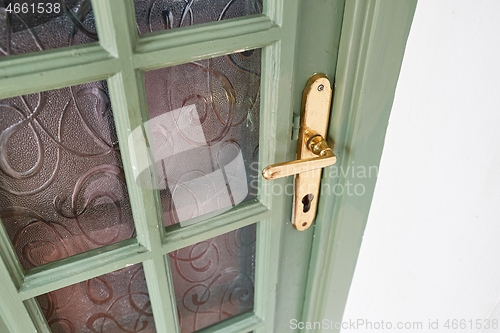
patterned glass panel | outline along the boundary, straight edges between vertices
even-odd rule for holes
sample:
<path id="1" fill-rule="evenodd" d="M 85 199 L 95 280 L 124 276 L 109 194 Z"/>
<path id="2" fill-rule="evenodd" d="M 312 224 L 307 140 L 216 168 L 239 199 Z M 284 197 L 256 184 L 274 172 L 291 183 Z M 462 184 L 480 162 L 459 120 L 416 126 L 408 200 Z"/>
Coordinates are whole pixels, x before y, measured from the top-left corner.
<path id="1" fill-rule="evenodd" d="M 262 0 L 134 0 L 137 26 L 139 34 L 150 32 L 176 28 L 186 26 L 244 16 L 255 14 L 262 13 Z"/>
<path id="2" fill-rule="evenodd" d="M 151 71 L 145 73 L 145 83 L 150 120 L 145 125 L 149 141 L 152 142 L 155 167 L 162 203 L 165 226 L 179 222 L 183 225 L 196 222 L 211 215 L 218 214 L 242 202 L 256 197 L 257 191 L 260 96 L 260 75 L 261 53 L 258 49 Z M 143 171 L 135 180 L 140 184 L 147 170 L 137 165 L 136 171 Z M 142 135 L 142 130 L 138 129 L 138 135 Z"/>
<path id="3" fill-rule="evenodd" d="M 63 288 L 42 295 L 37 298 L 49 325 L 53 333 L 106 333 L 131 332 L 151 333 L 156 332 L 146 283 L 142 265 L 138 264 Z"/>
<path id="4" fill-rule="evenodd" d="M 190 333 L 233 316 L 253 309 L 254 303 L 254 285 L 256 225 L 254 224 L 237 230 L 182 249 L 169 254 L 170 265 L 171 265 L 179 319 L 182 333 Z"/>
<path id="5" fill-rule="evenodd" d="M 6 0 L 0 3 L 0 56 L 5 56 L 51 49 L 97 41 L 98 37 L 95 28 L 95 23 L 90 0 Z"/>
<path id="6" fill-rule="evenodd" d="M 6 99 L 0 101 L 0 217 L 12 242 L 23 267 L 27 269 L 132 237 L 134 233 L 134 226 L 118 147 L 113 118 L 106 82 L 102 81 Z"/>

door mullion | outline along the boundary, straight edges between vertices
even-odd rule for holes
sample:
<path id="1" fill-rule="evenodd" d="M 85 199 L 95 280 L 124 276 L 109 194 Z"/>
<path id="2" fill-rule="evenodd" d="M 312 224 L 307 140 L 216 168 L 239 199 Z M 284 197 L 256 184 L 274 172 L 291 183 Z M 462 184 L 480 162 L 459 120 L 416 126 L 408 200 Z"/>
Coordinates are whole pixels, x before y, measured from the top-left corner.
<path id="1" fill-rule="evenodd" d="M 163 222 L 158 213 L 159 201 L 158 194 L 151 190 L 141 188 L 135 183 L 130 160 L 133 153 L 142 153 L 148 158 L 146 151 L 132 151 L 128 144 L 128 136 L 132 130 L 143 124 L 141 114 L 141 94 L 139 88 L 141 75 L 131 67 L 124 68 L 123 72 L 109 79 L 110 97 L 115 109 L 115 123 L 119 142 L 123 143 L 120 147 L 135 224 L 138 242 L 151 253 L 152 259 L 143 262 L 144 271 L 154 315 L 157 332 L 177 332 L 176 305 L 170 301 L 174 294 L 173 287 L 170 282 L 170 267 L 166 264 L 161 250 L 162 246 L 162 240 Z M 128 110 L 128 112 L 120 112 L 120 110 Z"/>
<path id="2" fill-rule="evenodd" d="M 142 149 L 134 150 L 133 143 L 129 144 L 129 136 L 134 129 L 143 127 L 144 122 L 148 119 L 142 72 L 133 69 L 133 50 L 137 40 L 133 3 L 126 1 L 109 0 L 92 2 L 96 20 L 96 24 L 101 44 L 108 52 L 118 58 L 121 64 L 121 72 L 115 75 L 108 80 L 110 96 L 114 111 L 114 116 L 127 183 L 129 193 L 132 206 L 138 242 L 149 250 L 153 257 L 143 263 L 143 265 L 157 332 L 178 332 L 175 302 L 170 301 L 175 297 L 170 279 L 170 268 L 166 263 L 161 252 L 163 228 L 163 222 L 158 212 L 159 202 L 158 193 L 153 190 L 140 188 L 134 181 L 131 158 L 148 158 L 147 151 Z"/>

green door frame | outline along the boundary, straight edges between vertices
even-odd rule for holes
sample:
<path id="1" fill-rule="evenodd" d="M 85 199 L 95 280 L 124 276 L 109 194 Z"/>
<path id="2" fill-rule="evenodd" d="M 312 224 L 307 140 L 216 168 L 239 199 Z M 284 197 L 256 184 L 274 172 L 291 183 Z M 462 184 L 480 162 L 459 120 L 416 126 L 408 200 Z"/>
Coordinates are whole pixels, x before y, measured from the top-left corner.
<path id="1" fill-rule="evenodd" d="M 255 313 L 236 317 L 209 330 L 224 332 L 230 324 L 233 332 L 244 332 L 255 328 L 257 332 L 286 331 L 292 318 L 308 321 L 318 321 L 324 318 L 340 321 L 342 315 L 373 193 L 376 178 L 360 179 L 365 187 L 365 194 L 359 197 L 324 195 L 320 198 L 316 227 L 305 233 L 296 232 L 291 226 L 280 223 L 279 218 L 289 213 L 291 200 L 265 195 L 222 216 L 211 219 L 199 227 L 171 228 L 166 239 L 155 209 L 158 198 L 153 194 L 134 189 L 130 199 L 135 202 L 137 238 L 99 250 L 81 254 L 30 272 L 24 275 L 4 231 L 0 230 L 0 280 L 3 289 L 0 304 L 0 328 L 7 327 L 13 332 L 34 332 L 34 325 L 47 329 L 43 315 L 32 297 L 95 276 L 96 272 L 103 274 L 133 263 L 143 262 L 149 286 L 154 284 L 156 291 L 151 297 L 154 312 L 166 314 L 158 327 L 159 331 L 175 331 L 175 310 L 165 305 L 164 294 L 173 301 L 167 274 L 157 272 L 169 271 L 163 259 L 164 254 L 197 241 L 259 221 L 258 230 L 261 245 L 257 250 L 256 281 L 267 281 L 256 285 Z M 308 68 L 296 75 L 289 74 L 302 65 L 298 62 L 308 57 L 300 52 L 308 48 L 302 42 L 307 34 L 320 33 L 314 25 L 297 27 L 295 18 L 301 15 L 300 7 L 310 1 L 275 0 L 268 4 L 263 15 L 207 25 L 205 29 L 193 27 L 171 36 L 159 34 L 136 40 L 134 36 L 135 24 L 117 18 L 129 17 L 133 10 L 129 4 L 126 9 L 113 0 L 94 0 L 93 4 L 103 16 L 96 15 L 100 44 L 48 51 L 34 59 L 28 55 L 2 60 L 0 67 L 0 84 L 2 98 L 38 91 L 42 78 L 47 90 L 107 78 L 114 108 L 129 111 L 115 116 L 119 123 L 118 134 L 121 142 L 126 142 L 126 132 L 141 124 L 145 106 L 143 87 L 136 84 L 141 81 L 141 71 L 209 57 L 264 46 L 263 69 L 268 75 L 263 81 L 262 109 L 272 116 L 260 125 L 265 143 L 272 138 L 288 141 L 284 145 L 272 144 L 261 149 L 259 161 L 263 164 L 294 158 L 294 144 L 288 140 L 292 131 L 292 114 L 282 118 L 298 102 L 289 97 L 303 88 Z M 327 63 L 326 68 L 319 66 L 313 69 L 335 78 L 336 87 L 328 140 L 334 142 L 339 165 L 345 168 L 351 165 L 378 166 L 386 128 L 405 45 L 417 0 L 346 0 L 337 63 L 328 60 L 336 57 L 336 41 L 322 58 Z M 300 263 L 302 277 L 296 291 L 299 301 L 293 312 L 287 312 L 286 296 L 289 283 L 294 278 L 278 272 L 278 265 L 287 266 L 288 259 L 279 262 L 294 244 L 290 242 L 295 237 L 307 237 Z M 331 177 L 326 169 L 322 183 L 330 185 L 352 183 L 351 175 Z M 275 294 L 267 300 L 257 295 Z M 129 167 L 125 167 L 128 179 L 132 179 Z M 284 180 L 279 183 L 284 187 L 291 180 Z M 278 235 L 284 243 L 272 241 Z M 65 75 L 71 67 L 71 77 Z M 264 193 L 267 184 L 261 184 Z"/>

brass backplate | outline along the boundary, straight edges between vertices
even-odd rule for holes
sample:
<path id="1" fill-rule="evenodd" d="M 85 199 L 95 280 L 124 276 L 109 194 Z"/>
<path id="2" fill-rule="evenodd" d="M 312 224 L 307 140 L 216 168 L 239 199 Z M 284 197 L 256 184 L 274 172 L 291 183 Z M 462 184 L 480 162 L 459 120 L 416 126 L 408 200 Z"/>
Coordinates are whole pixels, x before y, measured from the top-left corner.
<path id="1" fill-rule="evenodd" d="M 332 90 L 329 79 L 323 74 L 316 74 L 308 80 L 303 93 L 301 121 L 299 136 L 297 160 L 302 160 L 317 157 L 312 151 L 307 148 L 307 136 L 304 134 L 307 128 L 313 129 L 325 139 L 327 136 L 327 129 L 329 120 L 332 95 Z M 311 171 L 303 172 L 296 175 L 295 182 L 295 190 L 293 224 L 296 229 L 300 231 L 305 230 L 311 226 L 316 216 L 318 198 L 320 193 L 320 186 L 322 169 L 317 169 Z"/>

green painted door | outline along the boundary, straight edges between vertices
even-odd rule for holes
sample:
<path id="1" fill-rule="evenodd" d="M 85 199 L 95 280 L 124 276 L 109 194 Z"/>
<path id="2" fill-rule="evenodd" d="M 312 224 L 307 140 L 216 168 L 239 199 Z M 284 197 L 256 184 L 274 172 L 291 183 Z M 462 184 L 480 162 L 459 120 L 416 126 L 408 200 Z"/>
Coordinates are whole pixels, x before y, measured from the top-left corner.
<path id="1" fill-rule="evenodd" d="M 391 102 L 374 112 L 364 109 L 359 100 L 374 90 L 362 83 L 373 79 L 376 63 L 366 62 L 373 47 L 383 55 L 374 57 L 382 66 L 392 51 L 385 88 L 377 90 L 378 96 L 391 100 L 415 3 L 327 0 L 227 0 L 203 7 L 201 0 L 69 1 L 6 1 L 0 12 L 3 33 L 0 42 L 0 239 L 0 332 L 292 332 L 291 320 L 318 320 L 324 313 L 325 293 L 341 291 L 332 320 L 341 317 L 375 180 L 369 179 L 367 196 L 355 200 L 329 192 L 321 194 L 316 225 L 301 233 L 291 226 L 293 177 L 265 182 L 259 172 L 270 163 L 294 160 L 302 91 L 308 78 L 319 71 L 340 82 L 340 93 L 335 93 L 328 140 L 335 143 L 341 165 L 353 164 L 354 153 L 370 149 L 366 162 L 378 164 Z M 366 114 L 376 118 L 382 114 L 383 121 L 363 132 L 377 147 L 352 139 Z M 333 179 L 324 171 L 324 182 L 333 185 L 347 179 Z M 342 208 L 360 204 L 362 213 Z M 380 25 L 402 31 L 390 35 Z M 336 253 L 347 254 L 339 263 Z"/>

